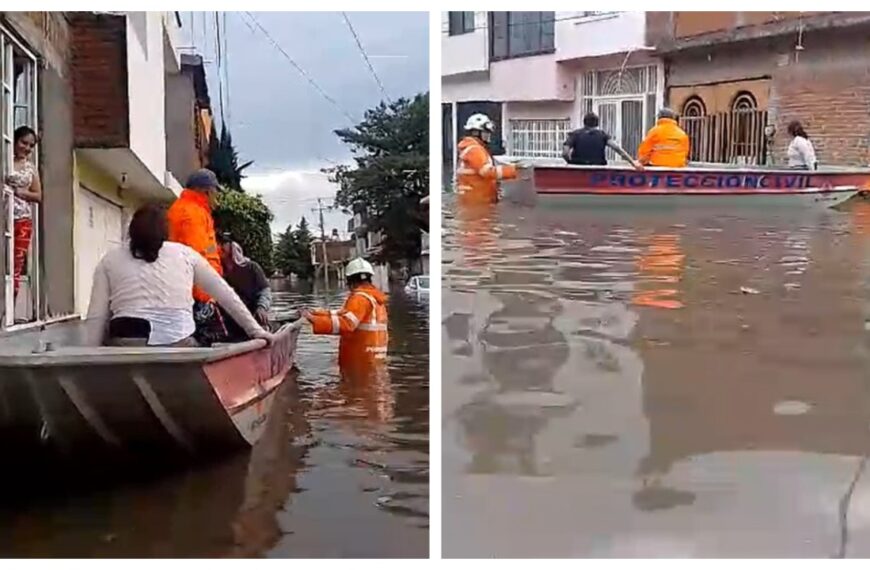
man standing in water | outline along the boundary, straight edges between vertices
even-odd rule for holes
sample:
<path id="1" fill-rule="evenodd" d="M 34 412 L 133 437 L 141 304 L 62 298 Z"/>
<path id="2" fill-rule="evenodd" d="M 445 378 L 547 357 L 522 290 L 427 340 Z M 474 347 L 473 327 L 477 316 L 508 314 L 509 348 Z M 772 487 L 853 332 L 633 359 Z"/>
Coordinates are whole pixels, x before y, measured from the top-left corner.
<path id="1" fill-rule="evenodd" d="M 599 127 L 599 116 L 591 111 L 585 115 L 583 121 L 583 128 L 571 132 L 563 145 L 563 157 L 569 164 L 580 165 L 607 165 L 606 148 L 611 148 L 636 169 L 642 169 L 642 165 L 633 159 L 633 157 L 614 141 L 611 136 Z"/>
<path id="2" fill-rule="evenodd" d="M 219 275 L 223 275 L 221 258 L 217 243 L 212 212 L 220 188 L 216 175 L 209 169 L 200 169 L 189 176 L 185 189 L 169 209 L 167 216 L 169 227 L 169 241 L 185 244 L 203 256 Z M 219 309 L 210 296 L 195 286 L 193 293 L 194 299 L 194 318 L 196 325 L 195 337 L 200 344 L 207 346 L 225 339 L 227 332 Z"/>
<path id="3" fill-rule="evenodd" d="M 346 282 L 350 292 L 341 310 L 330 310 L 320 309 L 302 311 L 302 316 L 310 322 L 314 334 L 340 335 L 339 354 L 339 365 L 343 371 L 371 369 L 386 360 L 388 341 L 388 317 L 385 304 L 387 296 L 372 284 L 373 268 L 365 259 L 357 258 L 348 263 L 346 270 Z"/>
<path id="4" fill-rule="evenodd" d="M 470 116 L 465 125 L 466 136 L 458 144 L 459 157 L 457 171 L 456 190 L 461 201 L 482 204 L 498 202 L 498 181 L 514 179 L 518 176 L 515 165 L 505 164 L 496 165 L 487 146 L 491 141 L 495 128 L 493 122 L 484 114 L 479 113 Z"/>
<path id="5" fill-rule="evenodd" d="M 650 130 L 638 148 L 638 157 L 641 163 L 645 165 L 662 167 L 681 168 L 687 166 L 690 147 L 689 137 L 677 122 L 677 114 L 669 108 L 663 108 L 659 111 L 656 125 Z"/>

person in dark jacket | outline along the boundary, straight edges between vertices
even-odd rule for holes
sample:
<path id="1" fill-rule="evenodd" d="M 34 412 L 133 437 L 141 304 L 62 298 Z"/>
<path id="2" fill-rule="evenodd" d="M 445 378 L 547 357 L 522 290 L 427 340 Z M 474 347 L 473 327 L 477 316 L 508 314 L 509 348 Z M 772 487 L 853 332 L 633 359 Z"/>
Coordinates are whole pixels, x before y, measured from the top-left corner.
<path id="1" fill-rule="evenodd" d="M 612 149 L 636 169 L 642 169 L 641 165 L 628 153 L 617 144 L 608 133 L 599 128 L 599 117 L 594 113 L 590 112 L 585 115 L 583 121 L 585 127 L 571 132 L 563 145 L 563 157 L 569 164 L 582 165 L 607 165 L 606 152 L 607 147 Z"/>
<path id="2" fill-rule="evenodd" d="M 220 250 L 224 277 L 229 285 L 234 289 L 259 324 L 269 331 L 269 312 L 271 308 L 272 300 L 270 285 L 263 269 L 257 262 L 245 257 L 241 246 L 234 241 L 228 231 L 218 235 L 218 242 Z M 224 316 L 229 336 L 232 341 L 245 340 L 247 336 L 241 327 L 227 315 Z"/>

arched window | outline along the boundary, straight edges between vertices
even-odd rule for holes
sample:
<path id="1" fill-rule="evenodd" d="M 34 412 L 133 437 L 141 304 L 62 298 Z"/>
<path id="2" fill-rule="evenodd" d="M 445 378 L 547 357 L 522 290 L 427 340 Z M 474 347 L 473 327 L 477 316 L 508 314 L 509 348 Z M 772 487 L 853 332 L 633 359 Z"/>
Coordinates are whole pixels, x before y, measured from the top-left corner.
<path id="1" fill-rule="evenodd" d="M 732 111 L 748 111 L 757 109 L 757 102 L 753 94 L 747 91 L 742 91 L 737 93 L 732 102 Z"/>
<path id="2" fill-rule="evenodd" d="M 691 96 L 684 104 L 682 110 L 682 115 L 685 117 L 701 117 L 706 115 L 706 107 L 702 99 L 697 96 Z"/>

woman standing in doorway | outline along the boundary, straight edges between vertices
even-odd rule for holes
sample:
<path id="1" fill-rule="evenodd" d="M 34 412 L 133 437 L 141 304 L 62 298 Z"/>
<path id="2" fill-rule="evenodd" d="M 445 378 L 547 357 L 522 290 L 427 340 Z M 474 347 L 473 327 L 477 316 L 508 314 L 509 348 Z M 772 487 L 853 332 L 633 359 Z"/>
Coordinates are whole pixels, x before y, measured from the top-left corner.
<path id="1" fill-rule="evenodd" d="M 42 189 L 36 166 L 32 163 L 32 155 L 38 139 L 35 131 L 27 126 L 20 126 L 14 132 L 14 162 L 10 174 L 6 177 L 5 184 L 14 193 L 13 204 L 14 232 L 14 291 L 17 296 L 23 271 L 33 234 L 33 219 L 32 204 L 42 202 Z"/>

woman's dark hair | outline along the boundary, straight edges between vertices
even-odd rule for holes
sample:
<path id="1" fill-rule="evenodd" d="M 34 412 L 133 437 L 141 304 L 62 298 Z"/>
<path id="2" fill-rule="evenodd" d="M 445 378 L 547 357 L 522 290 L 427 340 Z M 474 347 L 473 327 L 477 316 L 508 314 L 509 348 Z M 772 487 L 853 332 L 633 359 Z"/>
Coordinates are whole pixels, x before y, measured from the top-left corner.
<path id="1" fill-rule="evenodd" d="M 20 126 L 14 130 L 14 142 L 17 143 L 21 139 L 26 136 L 33 136 L 35 141 L 38 141 L 38 137 L 34 129 L 28 126 Z"/>
<path id="2" fill-rule="evenodd" d="M 158 204 L 146 204 L 138 209 L 133 216 L 129 228 L 129 247 L 134 258 L 139 259 L 152 263 L 158 259 L 159 252 L 163 244 L 168 238 L 168 223 L 165 208 Z"/>
<path id="3" fill-rule="evenodd" d="M 800 136 L 807 139 L 809 138 L 800 122 L 796 120 L 789 123 L 787 128 L 787 132 L 792 136 Z"/>

